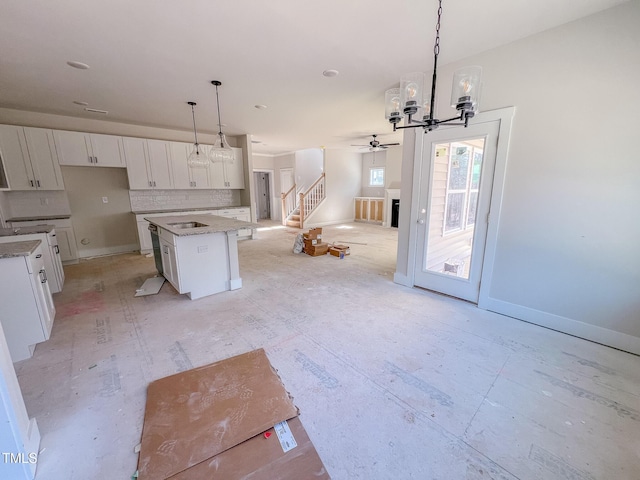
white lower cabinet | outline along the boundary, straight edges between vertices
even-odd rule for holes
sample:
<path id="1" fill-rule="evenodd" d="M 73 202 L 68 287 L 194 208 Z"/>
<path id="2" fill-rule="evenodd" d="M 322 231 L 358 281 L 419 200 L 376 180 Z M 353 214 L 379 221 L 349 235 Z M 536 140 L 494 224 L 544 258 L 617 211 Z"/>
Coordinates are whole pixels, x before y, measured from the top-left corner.
<path id="1" fill-rule="evenodd" d="M 7 341 L 13 363 L 29 358 L 33 355 L 36 344 L 49 339 L 52 326 L 55 315 L 55 309 L 49 288 L 47 274 L 44 267 L 43 246 L 38 246 L 28 255 L 0 258 L 0 280 L 3 286 L 0 290 L 0 303 L 3 307 L 0 319 Z"/>
<path id="2" fill-rule="evenodd" d="M 56 232 L 56 241 L 58 246 L 58 250 L 61 262 L 68 264 L 78 263 L 79 258 L 76 239 L 70 218 L 64 219 L 36 220 L 13 221 L 9 222 L 12 228 L 25 226 L 48 225 L 54 225 Z"/>
<path id="3" fill-rule="evenodd" d="M 45 271 L 51 293 L 57 293 L 62 291 L 65 277 L 61 259 L 57 242 L 57 234 L 54 229 L 49 233 L 34 233 L 0 237 L 0 243 L 10 243 L 20 241 L 39 240 L 41 244 Z"/>
<path id="4" fill-rule="evenodd" d="M 177 256 L 176 253 L 175 246 L 172 241 L 168 241 L 164 238 L 160 238 L 160 245 L 162 257 L 163 274 L 165 277 L 179 293 L 181 293 L 180 280 Z"/>

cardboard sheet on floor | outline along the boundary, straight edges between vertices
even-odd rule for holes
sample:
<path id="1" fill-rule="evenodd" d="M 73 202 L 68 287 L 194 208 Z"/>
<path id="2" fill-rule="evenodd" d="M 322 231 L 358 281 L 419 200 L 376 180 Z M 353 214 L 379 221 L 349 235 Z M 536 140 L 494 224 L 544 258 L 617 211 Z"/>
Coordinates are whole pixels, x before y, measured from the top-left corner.
<path id="1" fill-rule="evenodd" d="M 159 292 L 165 280 L 165 278 L 161 276 L 153 277 L 146 280 L 139 289 L 136 290 L 135 297 L 156 294 Z"/>
<path id="2" fill-rule="evenodd" d="M 299 412 L 267 357 L 263 348 L 205 366 L 160 379 L 149 384 L 138 467 L 140 480 L 225 479 L 243 478 L 262 479 L 284 478 L 298 479 L 309 478 L 330 479 L 323 465 L 297 416 Z M 273 432 L 273 426 L 286 419 L 298 446 L 285 453 L 277 435 L 265 436 L 266 431 Z"/>

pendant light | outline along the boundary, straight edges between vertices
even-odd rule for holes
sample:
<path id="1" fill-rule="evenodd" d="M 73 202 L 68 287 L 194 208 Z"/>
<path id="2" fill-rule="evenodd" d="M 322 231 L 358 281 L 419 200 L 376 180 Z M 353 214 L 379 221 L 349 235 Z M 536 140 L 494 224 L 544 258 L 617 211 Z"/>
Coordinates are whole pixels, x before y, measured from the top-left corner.
<path id="1" fill-rule="evenodd" d="M 210 161 L 213 163 L 233 163 L 235 158 L 233 150 L 230 147 L 225 136 L 222 132 L 222 125 L 220 115 L 220 108 L 218 91 L 218 87 L 221 86 L 221 82 L 216 80 L 210 82 L 216 87 L 216 97 L 218 118 L 219 130 L 218 136 L 210 150 Z"/>
<path id="2" fill-rule="evenodd" d="M 198 143 L 197 136 L 197 132 L 195 119 L 194 106 L 197 104 L 194 102 L 187 102 L 187 104 L 191 106 L 193 123 L 194 131 L 194 136 L 195 142 L 187 160 L 188 166 L 191 168 L 208 168 L 209 164 L 209 159 L 208 159 L 203 147 Z"/>
<path id="3" fill-rule="evenodd" d="M 474 117 L 478 110 L 478 103 L 480 91 L 482 70 L 480 66 L 465 67 L 454 72 L 451 105 L 459 112 L 457 116 L 443 120 L 435 118 L 437 64 L 440 47 L 440 31 L 442 8 L 442 0 L 438 0 L 439 6 L 437 13 L 436 36 L 434 48 L 434 65 L 431 81 L 429 98 L 423 94 L 425 83 L 425 75 L 421 72 L 406 74 L 401 79 L 400 88 L 390 89 L 385 92 L 385 116 L 393 126 L 394 131 L 398 129 L 422 127 L 426 133 L 435 129 L 440 125 L 458 125 L 467 127 L 469 119 Z M 398 126 L 404 117 L 405 121 L 403 126 Z"/>

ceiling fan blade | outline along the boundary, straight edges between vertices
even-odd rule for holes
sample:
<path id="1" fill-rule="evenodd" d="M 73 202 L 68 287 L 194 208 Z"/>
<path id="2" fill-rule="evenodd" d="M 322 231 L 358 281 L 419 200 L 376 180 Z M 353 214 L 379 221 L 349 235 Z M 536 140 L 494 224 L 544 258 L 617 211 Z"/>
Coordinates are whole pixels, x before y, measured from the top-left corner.
<path id="1" fill-rule="evenodd" d="M 397 146 L 401 144 L 397 143 L 386 143 L 388 144 L 384 144 L 378 145 L 381 147 Z"/>

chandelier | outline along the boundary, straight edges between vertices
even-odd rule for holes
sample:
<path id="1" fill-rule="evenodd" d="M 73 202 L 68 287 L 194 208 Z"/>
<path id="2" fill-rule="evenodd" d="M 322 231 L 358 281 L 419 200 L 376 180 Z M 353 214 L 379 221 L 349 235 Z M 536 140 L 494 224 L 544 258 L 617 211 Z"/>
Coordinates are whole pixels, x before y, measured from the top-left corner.
<path id="1" fill-rule="evenodd" d="M 192 149 L 188 157 L 187 162 L 189 167 L 194 168 L 207 168 L 209 165 L 209 159 L 206 154 L 203 147 L 198 143 L 194 109 L 196 103 L 191 101 L 186 103 L 191 106 L 193 123 L 195 141 Z"/>
<path id="2" fill-rule="evenodd" d="M 436 36 L 434 48 L 434 63 L 429 96 L 425 95 L 425 75 L 421 72 L 407 74 L 401 77 L 400 88 L 393 88 L 385 92 L 385 116 L 392 125 L 395 132 L 397 129 L 422 127 L 426 133 L 435 129 L 440 125 L 457 125 L 467 127 L 469 121 L 478 111 L 478 103 L 480 91 L 482 69 L 478 66 L 465 67 L 454 72 L 451 100 L 451 105 L 459 112 L 457 116 L 442 120 L 435 118 L 437 64 L 440 47 L 440 29 L 442 9 L 442 0 L 439 0 L 439 5 L 437 13 Z M 403 127 L 398 125 L 404 117 L 405 121 Z"/>
<path id="3" fill-rule="evenodd" d="M 210 150 L 210 159 L 211 163 L 233 163 L 235 158 L 233 150 L 230 147 L 222 130 L 222 126 L 220 114 L 220 108 L 218 91 L 218 87 L 222 85 L 221 81 L 214 80 L 210 82 L 216 87 L 216 97 L 219 131 L 218 136 Z"/>

